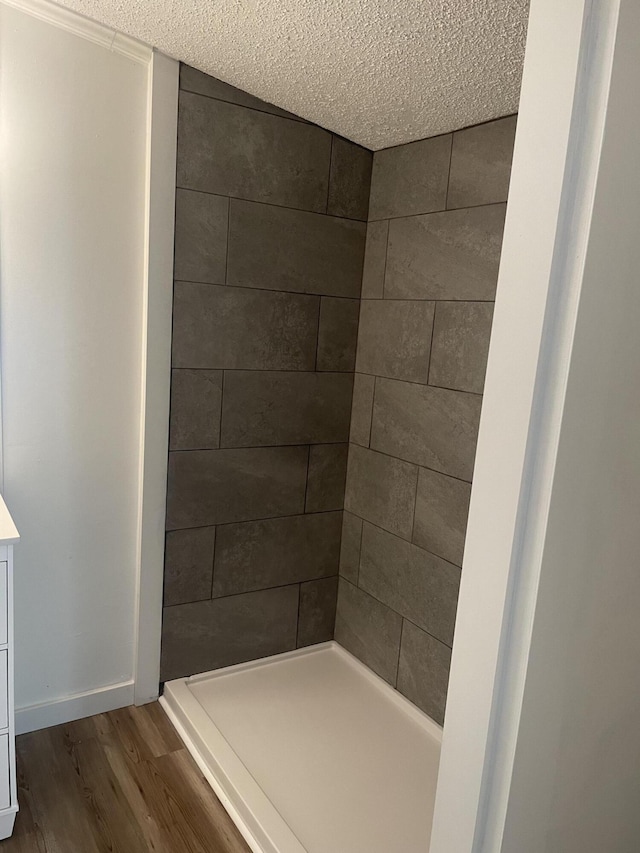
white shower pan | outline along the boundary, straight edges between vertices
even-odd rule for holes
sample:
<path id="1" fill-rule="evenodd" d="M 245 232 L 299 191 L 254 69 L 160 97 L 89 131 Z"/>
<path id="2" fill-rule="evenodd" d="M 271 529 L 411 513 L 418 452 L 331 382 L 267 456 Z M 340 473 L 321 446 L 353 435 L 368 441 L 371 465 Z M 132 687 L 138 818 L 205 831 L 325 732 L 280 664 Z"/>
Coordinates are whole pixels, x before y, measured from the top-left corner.
<path id="1" fill-rule="evenodd" d="M 442 734 L 439 726 L 336 643 L 332 642 L 167 683 L 160 703 L 254 853 L 428 853 Z"/>

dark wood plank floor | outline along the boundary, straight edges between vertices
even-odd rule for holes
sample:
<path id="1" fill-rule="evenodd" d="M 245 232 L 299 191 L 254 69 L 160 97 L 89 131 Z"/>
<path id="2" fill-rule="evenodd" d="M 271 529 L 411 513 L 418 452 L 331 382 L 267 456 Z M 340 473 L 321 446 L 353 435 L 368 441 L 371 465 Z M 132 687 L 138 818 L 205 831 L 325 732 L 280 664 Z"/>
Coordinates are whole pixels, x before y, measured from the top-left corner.
<path id="1" fill-rule="evenodd" d="M 157 703 L 138 708 L 132 707 L 18 737 L 17 748 L 19 798 L 20 808 L 13 837 L 0 843 L 0 853 L 147 853 L 249 853 L 249 849 L 183 745 Z"/>

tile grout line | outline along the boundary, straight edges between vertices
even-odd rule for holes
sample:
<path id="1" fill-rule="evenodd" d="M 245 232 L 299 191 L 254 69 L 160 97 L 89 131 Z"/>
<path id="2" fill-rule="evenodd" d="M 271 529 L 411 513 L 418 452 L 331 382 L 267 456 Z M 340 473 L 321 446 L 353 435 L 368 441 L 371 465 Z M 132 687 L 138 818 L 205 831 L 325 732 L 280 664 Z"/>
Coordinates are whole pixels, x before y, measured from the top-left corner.
<path id="1" fill-rule="evenodd" d="M 362 522 L 364 531 L 364 524 L 367 524 L 403 543 L 419 550 L 456 569 L 461 572 L 463 567 L 448 560 L 440 555 L 410 540 L 405 539 L 397 534 L 392 532 L 376 523 L 364 518 L 351 510 L 347 510 Z M 361 534 L 361 542 L 363 537 L 363 531 Z"/>
<path id="2" fill-rule="evenodd" d="M 324 210 L 319 210 L 306 207 L 297 207 L 290 205 L 233 195 L 227 195 L 209 190 L 188 186 L 177 185 L 176 189 L 181 191 L 192 192 L 216 196 L 220 198 L 227 198 L 247 204 L 261 205 L 315 216 L 328 217 L 348 223 L 356 223 L 366 226 L 368 220 L 364 220 L 337 214 L 329 214 Z M 324 208 L 324 201 L 322 205 Z"/>
<path id="3" fill-rule="evenodd" d="M 375 406 L 377 386 L 378 376 L 374 375 L 373 391 L 372 396 L 370 417 L 369 419 L 368 440 L 367 449 L 371 449 L 371 444 L 373 425 L 373 419 Z"/>
<path id="4" fill-rule="evenodd" d="M 299 647 L 300 617 L 301 599 L 301 582 L 298 582 L 297 585 L 298 591 L 298 595 L 296 615 L 296 629 L 295 646 L 297 650 Z"/>
<path id="5" fill-rule="evenodd" d="M 371 593 L 361 587 L 357 587 L 347 578 L 341 576 L 341 580 L 348 584 L 354 589 L 372 599 L 372 600 L 411 625 L 421 632 L 427 635 L 440 644 L 451 650 L 453 646 L 440 639 L 432 633 L 426 630 L 412 620 L 395 610 L 387 604 L 379 599 Z"/>
<path id="6" fill-rule="evenodd" d="M 483 121 L 461 127 L 454 130 L 446 131 L 438 134 L 393 145 L 373 151 L 374 154 L 379 152 L 397 149 L 417 143 L 433 140 L 449 135 L 484 126 L 502 121 L 506 119 L 513 118 L 518 116 L 518 111 L 510 113 Z"/>
<path id="7" fill-rule="evenodd" d="M 370 218 L 366 220 L 333 214 L 329 214 L 314 209 L 299 207 L 240 196 L 229 195 L 195 187 L 177 185 L 175 189 L 187 192 L 192 192 L 215 196 L 219 198 L 225 198 L 250 204 L 261 205 L 301 213 L 305 213 L 317 216 L 327 216 L 331 218 L 364 225 L 385 221 L 391 221 L 401 219 L 409 219 L 421 216 L 467 210 L 472 210 L 485 207 L 506 206 L 507 200 L 492 201 L 450 208 L 439 208 L 401 215 L 383 216 L 376 218 Z"/>
<path id="8" fill-rule="evenodd" d="M 364 530 L 364 521 L 360 519 L 361 522 L 360 527 L 359 545 L 358 554 L 358 560 L 356 570 L 356 582 L 355 586 L 360 589 L 359 579 L 360 581 L 360 571 L 362 556 L 362 549 Z"/>
<path id="9" fill-rule="evenodd" d="M 318 511 L 304 512 L 304 511 L 277 516 L 268 516 L 264 517 L 247 519 L 238 521 L 228 521 L 217 523 L 196 525 L 189 527 L 172 528 L 165 531 L 167 533 L 208 529 L 215 527 L 216 528 L 249 524 L 272 521 L 277 521 L 294 518 L 300 519 L 313 516 L 328 515 L 335 514 L 343 510 L 320 510 Z"/>
<path id="10" fill-rule="evenodd" d="M 313 373 L 324 373 L 326 372 L 318 370 L 320 339 L 321 320 L 322 308 L 322 301 L 324 297 L 320 296 L 318 304 L 318 312 L 316 330 L 316 340 L 315 355 L 314 370 L 308 372 Z M 345 371 L 347 374 L 349 371 Z M 325 371 L 328 372 L 332 371 Z"/>
<path id="11" fill-rule="evenodd" d="M 401 616 L 401 628 L 399 641 L 398 648 L 398 652 L 396 666 L 396 670 L 394 686 L 396 690 L 398 689 L 399 669 L 400 658 L 401 654 L 402 642 L 404 631 L 405 617 L 401 614 L 397 614 Z"/>
<path id="12" fill-rule="evenodd" d="M 489 304 L 495 304 L 495 297 L 490 299 L 458 298 L 458 299 L 434 296 L 422 297 L 403 297 L 399 296 L 385 297 L 363 297 L 314 291 L 308 291 L 285 289 L 280 289 L 273 287 L 261 287 L 244 284 L 230 284 L 226 282 L 199 281 L 181 278 L 174 280 L 174 285 L 202 286 L 213 288 L 227 288 L 232 291 L 250 291 L 260 293 L 274 293 L 302 297 L 332 299 L 356 302 L 388 303 L 392 302 L 414 303 L 435 302 L 433 303 L 464 304 L 469 303 L 482 305 Z"/>
<path id="13" fill-rule="evenodd" d="M 327 190 L 326 199 L 325 214 L 329 216 L 329 205 L 331 190 L 331 179 L 333 167 L 333 158 L 334 140 L 334 136 L 331 132 L 330 139 L 329 162 L 328 167 Z"/>
<path id="14" fill-rule="evenodd" d="M 305 490 L 303 506 L 303 515 L 307 514 L 307 502 L 309 482 L 310 466 L 311 444 L 307 445 L 307 462 L 306 469 Z"/>
<path id="15" fill-rule="evenodd" d="M 392 221 L 404 219 L 409 219 L 457 211 L 474 210 L 479 208 L 500 206 L 501 205 L 506 207 L 507 199 L 493 202 L 486 202 L 458 207 L 446 208 L 438 208 L 431 210 L 401 215 L 384 216 L 369 220 L 369 222 Z"/>
<path id="16" fill-rule="evenodd" d="M 212 560 L 211 571 L 211 579 L 210 600 L 214 600 L 214 594 L 215 568 L 215 562 L 216 552 L 218 545 L 218 531 L 217 526 L 214 526 L 214 544 Z"/>
<path id="17" fill-rule="evenodd" d="M 242 109 L 250 110 L 277 119 L 283 119 L 289 121 L 293 121 L 298 124 L 305 125 L 316 128 L 326 133 L 331 133 L 331 131 L 321 127 L 315 123 L 293 114 L 288 115 L 284 115 L 254 106 L 243 104 L 228 100 L 184 87 L 180 85 L 179 90 L 186 93 Z M 238 90 L 258 100 L 263 100 L 242 91 Z M 234 88 L 232 84 L 228 84 L 221 80 L 218 81 Z M 281 109 L 274 104 L 273 106 L 264 101 L 265 104 Z M 217 77 L 212 79 L 218 80 Z"/>
<path id="18" fill-rule="evenodd" d="M 382 299 L 386 299 L 386 276 L 388 259 L 388 255 L 390 236 L 390 220 L 380 220 L 386 222 L 386 228 L 385 251 L 383 270 L 382 293 Z"/>
<path id="19" fill-rule="evenodd" d="M 440 387 L 431 385 L 430 380 L 432 362 L 433 346 L 436 327 L 436 319 L 438 311 L 438 307 L 436 303 L 434 303 L 434 308 L 431 326 L 431 332 L 428 357 L 427 361 L 426 384 L 431 387 Z M 452 390 L 451 388 L 446 390 Z"/>
<path id="20" fill-rule="evenodd" d="M 455 132 L 451 133 L 451 143 L 449 155 L 449 160 L 447 178 L 447 184 L 445 196 L 445 209 L 448 210 L 449 208 L 449 195 L 451 176 L 453 156 L 453 146 L 454 142 Z"/>
<path id="21" fill-rule="evenodd" d="M 331 579 L 339 576 L 335 575 L 313 575 L 312 577 L 301 580 L 294 580 L 283 583 L 270 585 L 270 586 L 254 588 L 228 593 L 210 598 L 204 598 L 187 601 L 169 605 L 166 605 L 164 609 L 168 609 L 180 607 L 191 604 L 216 602 L 253 594 L 281 589 L 285 589 L 304 584 L 302 583 L 314 582 Z"/>

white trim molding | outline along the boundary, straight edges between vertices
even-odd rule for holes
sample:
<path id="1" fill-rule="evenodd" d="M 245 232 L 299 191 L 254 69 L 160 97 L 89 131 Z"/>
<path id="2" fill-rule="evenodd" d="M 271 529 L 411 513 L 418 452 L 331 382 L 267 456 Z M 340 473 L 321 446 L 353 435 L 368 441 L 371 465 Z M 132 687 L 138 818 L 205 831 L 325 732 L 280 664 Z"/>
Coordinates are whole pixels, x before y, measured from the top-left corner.
<path id="1" fill-rule="evenodd" d="M 18 735 L 61 724 L 128 706 L 133 703 L 134 689 L 133 679 L 121 683 L 100 688 L 39 704 L 17 708 L 15 714 L 16 735 Z"/>
<path id="2" fill-rule="evenodd" d="M 4 4 L 15 8 L 41 20 L 77 35 L 87 40 L 119 53 L 139 63 L 146 64 L 150 62 L 152 54 L 152 47 L 134 38 L 116 31 L 100 23 L 73 11 L 60 6 L 47 0 L 1 0 Z"/>
<path id="3" fill-rule="evenodd" d="M 173 265 L 179 63 L 158 52 L 154 52 L 149 68 L 147 149 L 147 204 L 145 278 L 142 339 L 143 356 L 141 403 L 139 538 L 139 571 L 137 597 L 137 647 L 134 665 L 135 703 L 139 705 L 157 699 L 159 691 L 165 527 L 166 493 L 168 455 L 173 284 Z"/>

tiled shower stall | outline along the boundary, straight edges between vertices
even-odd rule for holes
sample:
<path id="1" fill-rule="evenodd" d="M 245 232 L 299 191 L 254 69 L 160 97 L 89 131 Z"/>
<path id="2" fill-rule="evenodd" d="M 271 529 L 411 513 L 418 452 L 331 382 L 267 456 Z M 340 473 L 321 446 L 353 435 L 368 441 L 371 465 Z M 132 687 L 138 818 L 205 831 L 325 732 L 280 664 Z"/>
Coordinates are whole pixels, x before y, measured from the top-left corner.
<path id="1" fill-rule="evenodd" d="M 167 680 L 335 639 L 440 723 L 443 718 L 465 531 L 515 129 L 515 116 L 379 152 L 369 151 L 183 65 L 180 79 L 171 414 L 162 661 L 162 679 Z"/>

